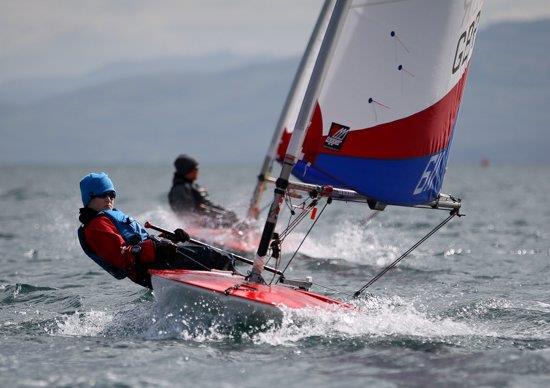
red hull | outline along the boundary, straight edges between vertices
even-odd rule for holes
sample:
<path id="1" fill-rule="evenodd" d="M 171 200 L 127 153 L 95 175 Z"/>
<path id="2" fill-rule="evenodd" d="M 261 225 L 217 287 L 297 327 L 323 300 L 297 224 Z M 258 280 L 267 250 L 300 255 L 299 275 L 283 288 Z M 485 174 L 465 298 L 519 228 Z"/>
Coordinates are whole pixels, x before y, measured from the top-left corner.
<path id="1" fill-rule="evenodd" d="M 348 304 L 317 294 L 281 285 L 265 285 L 245 282 L 244 277 L 239 275 L 233 275 L 229 272 L 215 271 L 210 272 L 204 271 L 183 270 L 150 270 L 151 276 L 178 283 L 187 288 L 192 287 L 202 292 L 206 291 L 225 296 L 236 300 L 275 307 L 284 307 L 294 309 L 313 308 L 332 309 L 336 307 L 352 307 Z"/>

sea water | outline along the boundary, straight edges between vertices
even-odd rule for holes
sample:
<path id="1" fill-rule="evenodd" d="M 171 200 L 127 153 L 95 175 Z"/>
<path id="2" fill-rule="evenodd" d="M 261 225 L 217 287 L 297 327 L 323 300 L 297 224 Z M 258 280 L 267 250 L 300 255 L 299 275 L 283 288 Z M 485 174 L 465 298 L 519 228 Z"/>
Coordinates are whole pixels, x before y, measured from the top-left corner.
<path id="1" fill-rule="evenodd" d="M 107 171 L 117 186 L 117 207 L 143 221 L 148 220 L 171 229 L 183 224 L 170 212 L 165 198 L 171 182 L 171 167 L 167 166 L 0 166 L 0 386 L 196 386 L 200 387 L 311 386 L 550 386 L 550 211 L 546 196 L 550 189 L 550 170 L 546 167 L 450 167 L 443 191 L 462 197 L 464 218 L 455 219 L 367 290 L 353 311 L 285 311 L 281 322 L 267 322 L 261 327 L 227 327 L 213 319 L 195 320 L 195 312 L 182 306 L 165 306 L 152 293 L 126 280 L 117 282 L 83 254 L 77 240 L 79 197 L 78 180 L 89 171 Z M 288 269 L 289 277 L 313 276 L 315 291 L 346 299 L 448 215 L 441 211 L 389 207 L 374 217 L 365 205 L 334 203 L 328 206 Z M 198 181 L 210 189 L 212 200 L 233 209 L 243 217 L 257 176 L 257 166 L 204 166 Z M 308 219 L 284 245 L 284 260 L 288 260 L 312 223 Z"/>

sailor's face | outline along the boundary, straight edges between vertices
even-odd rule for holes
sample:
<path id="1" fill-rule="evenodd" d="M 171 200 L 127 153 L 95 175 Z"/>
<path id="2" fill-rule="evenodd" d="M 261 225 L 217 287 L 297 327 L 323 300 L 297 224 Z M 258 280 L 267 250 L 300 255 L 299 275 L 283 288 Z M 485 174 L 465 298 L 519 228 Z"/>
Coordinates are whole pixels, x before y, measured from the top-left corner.
<path id="1" fill-rule="evenodd" d="M 196 168 L 190 171 L 190 172 L 186 174 L 186 178 L 191 181 L 195 181 L 198 177 L 198 169 Z"/>
<path id="2" fill-rule="evenodd" d="M 99 196 L 93 197 L 88 205 L 88 207 L 98 212 L 104 210 L 112 210 L 114 206 L 115 197 L 113 192 Z"/>

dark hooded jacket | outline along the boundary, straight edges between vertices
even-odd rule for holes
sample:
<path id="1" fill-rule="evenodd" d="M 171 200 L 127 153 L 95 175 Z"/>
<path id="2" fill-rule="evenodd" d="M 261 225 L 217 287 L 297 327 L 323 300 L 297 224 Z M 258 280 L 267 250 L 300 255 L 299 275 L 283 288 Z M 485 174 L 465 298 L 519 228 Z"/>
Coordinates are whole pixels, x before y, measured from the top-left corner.
<path id="1" fill-rule="evenodd" d="M 194 159 L 186 155 L 181 155 L 175 160 L 174 164 L 176 171 L 173 178 L 171 190 L 168 195 L 169 204 L 174 212 L 181 216 L 191 215 L 198 216 L 198 223 L 206 226 L 215 227 L 223 227 L 230 226 L 238 222 L 235 213 L 211 202 L 208 198 L 208 191 L 185 177 L 188 173 L 197 168 L 198 164 Z"/>

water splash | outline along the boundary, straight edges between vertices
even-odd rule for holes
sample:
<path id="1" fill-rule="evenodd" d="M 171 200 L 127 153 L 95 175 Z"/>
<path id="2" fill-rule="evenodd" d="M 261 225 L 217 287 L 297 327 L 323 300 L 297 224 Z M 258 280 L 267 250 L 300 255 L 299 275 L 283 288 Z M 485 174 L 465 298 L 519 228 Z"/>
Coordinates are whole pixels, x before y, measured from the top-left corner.
<path id="1" fill-rule="evenodd" d="M 88 312 L 76 312 L 73 314 L 60 319 L 57 323 L 57 331 L 55 334 L 66 336 L 75 336 L 79 337 L 84 336 L 98 336 L 113 320 L 113 316 L 105 311 L 100 311 L 92 310 Z"/>
<path id="2" fill-rule="evenodd" d="M 154 224 L 167 229 L 174 229 L 178 227 L 182 227 L 182 220 L 176 216 L 176 214 L 167 208 L 159 205 L 141 213 L 137 214 L 135 217 L 142 225 L 145 221 L 149 221 Z"/>
<path id="3" fill-rule="evenodd" d="M 399 247 L 389 244 L 382 244 L 377 234 L 378 230 L 372 223 L 365 225 L 348 220 L 341 222 L 341 227 L 332 236 L 321 239 L 313 237 L 308 237 L 304 243 L 302 250 L 308 256 L 327 258 L 336 258 L 343 259 L 350 262 L 371 265 L 384 266 L 392 262 L 400 251 Z"/>
<path id="4" fill-rule="evenodd" d="M 185 307 L 177 309 L 168 308 L 163 304 L 155 304 L 146 317 L 140 313 L 143 326 L 140 335 L 149 340 L 170 339 L 178 339 L 200 343 L 229 341 L 246 342 L 276 346 L 294 346 L 314 338 L 325 341 L 342 340 L 386 340 L 390 338 L 415 338 L 423 342 L 433 341 L 453 344 L 458 341 L 453 338 L 468 336 L 495 336 L 496 334 L 470 322 L 461 322 L 453 318 L 425 313 L 416 308 L 413 302 L 404 300 L 398 297 L 384 298 L 373 297 L 356 302 L 354 310 L 337 308 L 327 310 L 311 309 L 296 310 L 281 308 L 283 312 L 282 319 L 278 321 L 268 319 L 260 325 L 235 324 L 234 320 L 226 320 L 223 316 L 209 315 L 204 311 L 198 314 L 197 309 Z M 127 322 L 118 321 L 117 326 L 128 327 Z M 79 328 L 85 332 L 85 326 L 80 324 Z M 70 327 L 76 326 L 72 320 Z"/>
<path id="5" fill-rule="evenodd" d="M 255 338 L 255 342 L 283 346 L 288 346 L 312 337 L 319 337 L 329 339 L 353 339 L 403 337 L 418 337 L 426 340 L 451 341 L 451 337 L 477 335 L 489 333 L 464 323 L 435 315 L 429 315 L 420 311 L 411 303 L 396 297 L 390 298 L 372 298 L 357 303 L 356 309 L 347 310 L 343 313 L 341 309 L 329 310 L 284 310 L 285 314 L 281 326 L 258 334 Z"/>
<path id="6" fill-rule="evenodd" d="M 290 347 L 301 347 L 310 342 L 358 341 L 372 345 L 390 343 L 396 346 L 431 348 L 443 346 L 460 347 L 483 347 L 496 343 L 514 344 L 520 340 L 519 346 L 539 348 L 545 344 L 549 338 L 548 303 L 534 302 L 520 310 L 511 301 L 495 299 L 478 301 L 471 304 L 437 313 L 434 309 L 415 301 L 395 296 L 387 297 L 371 297 L 355 302 L 353 309 L 336 308 L 327 310 L 311 309 L 296 310 L 284 308 L 281 320 L 266 319 L 260 324 L 236 323 L 234 319 L 210 312 L 202 307 L 181 306 L 177 309 L 171 305 L 156 301 L 114 314 L 104 311 L 78 312 L 55 320 L 55 325 L 49 325 L 48 332 L 53 335 L 85 337 L 93 336 L 137 338 L 154 341 L 172 339 L 200 344 L 227 343 L 247 343 L 259 345 Z M 520 320 L 518 314 L 526 316 Z"/>

